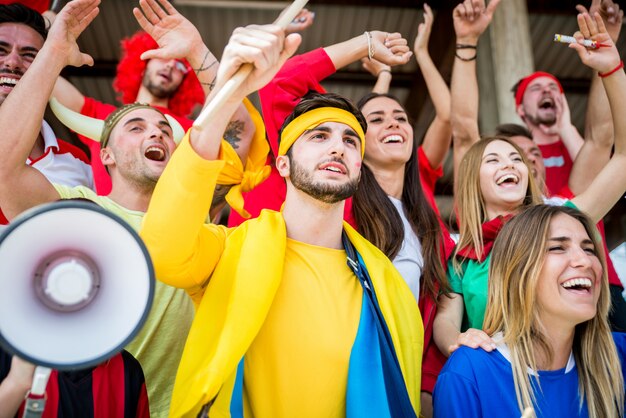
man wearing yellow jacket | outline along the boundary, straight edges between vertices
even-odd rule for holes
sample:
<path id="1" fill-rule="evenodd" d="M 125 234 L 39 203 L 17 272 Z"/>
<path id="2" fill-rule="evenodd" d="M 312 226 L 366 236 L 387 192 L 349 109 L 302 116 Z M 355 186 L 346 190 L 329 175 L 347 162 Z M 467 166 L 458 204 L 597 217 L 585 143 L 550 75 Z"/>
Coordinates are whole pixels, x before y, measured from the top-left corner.
<path id="1" fill-rule="evenodd" d="M 268 211 L 234 229 L 204 224 L 218 174 L 229 161 L 220 151 L 220 140 L 230 116 L 245 96 L 266 84 L 301 42 L 298 34 L 285 37 L 280 27 L 269 25 L 236 29 L 224 52 L 218 76 L 218 87 L 245 62 L 254 66 L 249 78 L 207 123 L 191 130 L 179 146 L 156 186 L 141 232 L 154 261 L 158 279 L 187 290 L 198 307 L 177 374 L 169 416 L 252 417 L 416 417 L 419 412 L 420 373 L 423 333 L 419 310 L 410 291 L 387 257 L 342 221 L 344 201 L 356 189 L 360 175 L 366 125 L 362 115 L 350 102 L 336 95 L 307 95 L 284 122 L 276 167 L 287 183 L 287 195 L 282 212 Z"/>

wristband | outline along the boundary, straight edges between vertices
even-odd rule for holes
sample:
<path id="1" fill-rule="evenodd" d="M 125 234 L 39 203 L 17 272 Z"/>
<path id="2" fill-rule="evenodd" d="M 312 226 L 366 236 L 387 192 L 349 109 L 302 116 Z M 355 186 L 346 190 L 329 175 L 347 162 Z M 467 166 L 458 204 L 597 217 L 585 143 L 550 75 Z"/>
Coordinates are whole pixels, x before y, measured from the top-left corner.
<path id="1" fill-rule="evenodd" d="M 602 73 L 598 72 L 598 76 L 601 78 L 604 78 L 609 76 L 613 74 L 624 67 L 624 62 L 622 61 L 620 61 L 619 65 L 610 71 L 605 73 Z"/>
<path id="2" fill-rule="evenodd" d="M 476 45 L 466 44 L 456 44 L 456 49 L 477 49 L 477 47 Z"/>
<path id="3" fill-rule="evenodd" d="M 379 76 L 382 72 L 386 72 L 390 74 L 391 74 L 391 70 L 389 69 L 382 69 L 378 72 L 377 76 Z"/>
<path id="4" fill-rule="evenodd" d="M 474 55 L 474 56 L 467 58 L 460 56 L 456 51 L 455 53 L 455 57 L 459 59 L 466 62 L 473 61 L 477 59 L 477 54 Z"/>

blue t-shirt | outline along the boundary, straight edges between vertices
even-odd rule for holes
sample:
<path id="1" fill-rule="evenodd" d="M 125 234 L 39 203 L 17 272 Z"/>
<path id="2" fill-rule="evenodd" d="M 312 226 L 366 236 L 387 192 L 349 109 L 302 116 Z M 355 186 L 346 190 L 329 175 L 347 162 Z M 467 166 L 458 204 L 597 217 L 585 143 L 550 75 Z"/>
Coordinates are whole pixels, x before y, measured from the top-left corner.
<path id="1" fill-rule="evenodd" d="M 501 418 L 510 417 L 519 418 L 521 414 L 517 402 L 511 364 L 497 349 L 491 352 L 467 347 L 461 347 L 454 352 L 445 365 L 437 381 L 433 396 L 435 418 L 468 418 L 488 416 Z M 579 410 L 578 375 L 576 365 L 568 372 L 564 369 L 553 371 L 538 371 L 542 391 L 534 390 L 537 401 L 535 409 L 538 418 L 557 418 L 588 417 L 587 404 L 583 402 L 583 408 Z M 622 377 L 626 377 L 624 363 L 626 359 L 626 334 L 614 332 L 613 336 L 622 366 Z"/>

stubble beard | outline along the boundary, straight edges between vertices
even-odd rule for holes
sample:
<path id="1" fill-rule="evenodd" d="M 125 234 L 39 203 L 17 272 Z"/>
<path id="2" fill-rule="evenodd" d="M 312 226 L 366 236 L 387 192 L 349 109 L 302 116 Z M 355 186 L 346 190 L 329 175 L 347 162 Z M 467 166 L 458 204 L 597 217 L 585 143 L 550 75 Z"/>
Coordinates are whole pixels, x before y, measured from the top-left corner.
<path id="1" fill-rule="evenodd" d="M 358 179 L 351 180 L 347 183 L 334 185 L 335 184 L 325 184 L 314 181 L 310 172 L 307 172 L 304 168 L 291 158 L 290 171 L 290 180 L 294 187 L 317 200 L 327 204 L 334 204 L 345 200 L 354 195 L 358 187 Z"/>
<path id="2" fill-rule="evenodd" d="M 146 72 L 144 75 L 142 82 L 143 86 L 155 97 L 161 99 L 168 99 L 172 97 L 176 93 L 178 86 L 174 87 L 166 88 L 152 82 L 150 73 Z"/>

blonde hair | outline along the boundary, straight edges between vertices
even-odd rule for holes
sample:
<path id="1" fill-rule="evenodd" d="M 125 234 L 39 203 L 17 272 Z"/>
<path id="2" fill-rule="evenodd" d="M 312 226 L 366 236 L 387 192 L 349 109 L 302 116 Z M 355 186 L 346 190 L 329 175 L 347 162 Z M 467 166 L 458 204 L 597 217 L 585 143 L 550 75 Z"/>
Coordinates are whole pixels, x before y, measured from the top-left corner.
<path id="1" fill-rule="evenodd" d="M 551 362 L 554 353 L 543 331 L 536 305 L 538 281 L 547 250 L 550 222 L 558 214 L 568 215 L 580 222 L 593 242 L 603 268 L 596 314 L 593 318 L 576 326 L 572 350 L 578 370 L 578 386 L 581 409 L 586 398 L 589 417 L 608 417 L 623 416 L 624 386 L 620 363 L 608 323 L 608 315 L 610 308 L 610 296 L 604 254 L 595 227 L 585 214 L 573 208 L 542 205 L 536 205 L 515 216 L 501 231 L 494 245 L 489 271 L 489 291 L 484 326 L 485 331 L 491 335 L 501 331 L 503 335 L 503 341 L 510 349 L 515 390 L 520 412 L 529 407 L 534 409 L 533 402 L 535 398 L 528 369 L 537 370 L 536 352 Z M 538 377 L 534 376 L 535 383 L 539 384 Z"/>
<path id="2" fill-rule="evenodd" d="M 542 203 L 542 195 L 531 174 L 530 165 L 524 153 L 517 145 L 507 138 L 496 136 L 483 138 L 473 145 L 466 153 L 460 164 L 454 193 L 458 212 L 458 217 L 460 237 L 459 242 L 456 248 L 454 260 L 455 268 L 460 268 L 456 255 L 461 248 L 473 248 L 480 258 L 484 251 L 483 247 L 482 224 L 487 221 L 487 214 L 486 205 L 480 185 L 480 170 L 484 152 L 488 145 L 495 141 L 502 141 L 508 143 L 518 152 L 528 169 L 528 187 L 524 198 L 519 208 L 522 209 L 528 206 Z"/>

